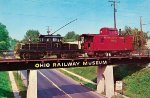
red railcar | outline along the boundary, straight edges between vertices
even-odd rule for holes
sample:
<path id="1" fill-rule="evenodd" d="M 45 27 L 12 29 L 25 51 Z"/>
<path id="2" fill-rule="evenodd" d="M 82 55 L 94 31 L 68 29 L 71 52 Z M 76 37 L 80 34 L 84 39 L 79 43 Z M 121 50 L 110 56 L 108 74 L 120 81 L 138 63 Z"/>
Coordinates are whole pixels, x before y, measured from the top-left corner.
<path id="1" fill-rule="evenodd" d="M 82 42 L 81 46 L 85 53 L 86 53 L 90 56 L 104 56 L 125 55 L 129 55 L 130 52 L 133 51 L 133 36 L 127 35 L 129 36 L 125 36 L 119 35 L 118 30 L 114 28 L 104 28 L 100 29 L 100 34 L 82 34 L 81 36 Z"/>

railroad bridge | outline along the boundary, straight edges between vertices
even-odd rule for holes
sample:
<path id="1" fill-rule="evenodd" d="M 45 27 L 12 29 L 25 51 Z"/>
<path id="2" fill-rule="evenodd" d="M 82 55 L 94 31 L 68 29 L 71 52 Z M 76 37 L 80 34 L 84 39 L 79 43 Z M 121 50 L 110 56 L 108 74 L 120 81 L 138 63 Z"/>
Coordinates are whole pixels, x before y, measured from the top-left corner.
<path id="1" fill-rule="evenodd" d="M 95 57 L 91 58 L 83 57 L 71 59 L 67 59 L 47 58 L 34 60 L 10 59 L 0 59 L 0 71 L 6 71 L 25 70 L 31 70 L 28 75 L 29 79 L 28 79 L 29 81 L 27 93 L 27 98 L 33 98 L 33 94 L 30 97 L 30 93 L 35 93 L 34 94 L 34 98 L 37 98 L 37 88 L 33 88 L 32 88 L 34 84 L 37 87 L 37 83 L 33 82 L 33 77 L 35 81 L 36 79 L 37 81 L 37 72 L 36 70 L 40 69 L 44 69 L 61 68 L 78 67 L 97 66 L 97 92 L 102 93 L 102 92 L 106 92 L 106 97 L 111 98 L 114 94 L 114 82 L 113 71 L 113 67 L 114 65 L 127 64 L 135 63 L 136 64 L 146 64 L 150 63 L 150 55 L 148 54 L 143 55 L 137 54 L 139 55 L 125 56 L 106 57 Z M 34 91 L 32 90 L 34 89 Z"/>

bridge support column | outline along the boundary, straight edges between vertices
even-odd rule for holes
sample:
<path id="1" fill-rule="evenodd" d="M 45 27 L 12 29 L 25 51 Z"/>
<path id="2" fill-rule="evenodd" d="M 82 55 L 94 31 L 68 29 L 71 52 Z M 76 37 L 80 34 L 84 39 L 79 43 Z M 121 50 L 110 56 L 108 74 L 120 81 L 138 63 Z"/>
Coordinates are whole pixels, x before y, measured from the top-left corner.
<path id="1" fill-rule="evenodd" d="M 150 68 L 150 63 L 148 63 L 147 68 Z"/>
<path id="2" fill-rule="evenodd" d="M 27 78 L 28 76 L 28 80 L 27 93 L 27 98 L 37 98 L 37 70 L 30 70 L 30 72 L 27 71 L 27 76 L 28 74 Z"/>
<path id="3" fill-rule="evenodd" d="M 105 67 L 98 66 L 97 69 L 97 89 L 98 93 L 102 93 L 105 92 L 104 87 L 105 89 L 104 85 L 105 87 L 104 80 L 104 74 L 103 76 L 104 69 L 101 69 Z"/>
<path id="4" fill-rule="evenodd" d="M 111 98 L 114 94 L 114 84 L 113 69 L 113 65 L 109 65 L 105 66 L 98 66 L 97 71 L 97 91 L 98 93 L 102 93 L 105 92 L 106 93 L 106 97 Z"/>

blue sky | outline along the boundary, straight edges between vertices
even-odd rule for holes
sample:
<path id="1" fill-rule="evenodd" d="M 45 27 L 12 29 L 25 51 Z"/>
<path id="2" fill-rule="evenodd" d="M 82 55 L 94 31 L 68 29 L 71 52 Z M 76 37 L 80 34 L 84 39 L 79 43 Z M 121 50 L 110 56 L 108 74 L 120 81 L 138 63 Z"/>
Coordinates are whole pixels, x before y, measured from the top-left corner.
<path id="1" fill-rule="evenodd" d="M 78 20 L 57 32 L 57 34 L 61 34 L 63 37 L 67 32 L 71 31 L 75 31 L 77 34 L 88 33 L 98 33 L 100 28 L 103 27 L 113 27 L 113 8 L 110 3 L 106 0 L 0 0 L 0 22 L 7 26 L 7 28 L 11 37 L 14 38 L 21 40 L 24 36 L 27 30 L 31 29 L 38 30 L 39 30 L 41 34 L 46 34 L 47 27 L 45 26 L 50 26 L 50 28 L 53 32 L 70 21 L 77 18 Z M 117 6 L 117 28 L 119 28 L 123 29 L 125 25 L 126 26 L 134 27 L 139 28 L 139 22 L 140 16 L 142 16 L 143 22 L 145 24 L 150 23 L 150 17 L 149 19 L 150 13 L 149 14 L 150 8 L 150 0 L 120 0 L 120 2 Z M 150 33 L 150 25 L 145 25 L 143 27 L 143 31 L 149 31 Z"/>

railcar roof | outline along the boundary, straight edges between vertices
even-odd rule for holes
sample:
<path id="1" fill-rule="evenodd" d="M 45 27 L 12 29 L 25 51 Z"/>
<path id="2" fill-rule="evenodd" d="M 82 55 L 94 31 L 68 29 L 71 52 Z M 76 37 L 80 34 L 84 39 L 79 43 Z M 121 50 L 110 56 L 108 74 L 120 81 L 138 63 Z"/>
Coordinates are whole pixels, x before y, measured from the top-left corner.
<path id="1" fill-rule="evenodd" d="M 103 29 L 108 29 L 113 31 L 115 31 L 113 30 L 118 31 L 117 28 L 115 28 L 103 27 L 102 29 L 101 27 L 101 31 Z"/>
<path id="2" fill-rule="evenodd" d="M 133 35 L 107 35 L 95 34 L 83 34 L 79 36 L 83 37 L 81 36 L 88 37 L 100 36 L 109 37 L 113 37 L 111 36 L 116 37 L 133 37 Z"/>
<path id="3" fill-rule="evenodd" d="M 107 35 L 95 34 L 83 34 L 80 36 L 92 36 L 90 37 L 97 36 L 119 36 L 117 35 Z"/>
<path id="4" fill-rule="evenodd" d="M 100 34 L 83 34 L 80 36 L 93 36 L 98 35 Z"/>
<path id="5" fill-rule="evenodd" d="M 42 37 L 47 38 L 64 38 L 60 36 L 62 35 L 40 35 L 39 38 L 44 38 Z"/>

